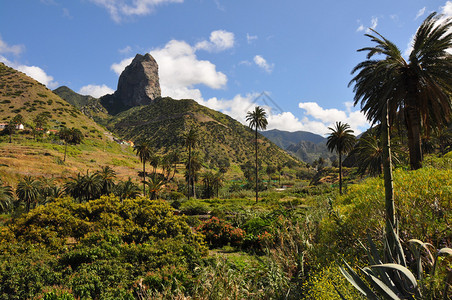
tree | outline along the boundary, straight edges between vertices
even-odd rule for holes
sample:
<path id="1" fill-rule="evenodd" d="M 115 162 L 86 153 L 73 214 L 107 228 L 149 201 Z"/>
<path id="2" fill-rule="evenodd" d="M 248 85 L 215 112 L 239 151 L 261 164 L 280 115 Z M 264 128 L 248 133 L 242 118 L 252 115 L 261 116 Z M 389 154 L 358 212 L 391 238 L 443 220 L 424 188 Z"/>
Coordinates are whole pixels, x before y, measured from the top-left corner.
<path id="1" fill-rule="evenodd" d="M 103 195 L 107 195 L 113 192 L 115 184 L 114 185 L 114 180 L 116 177 L 116 173 L 112 168 L 108 166 L 104 166 L 101 170 L 97 171 L 96 171 L 95 175 L 99 177 L 100 185 L 100 193 Z"/>
<path id="2" fill-rule="evenodd" d="M 146 182 L 146 170 L 145 168 L 146 162 L 150 160 L 152 154 L 151 152 L 152 150 L 150 145 L 149 142 L 145 141 L 135 146 L 134 150 L 139 158 L 143 165 L 143 175 L 142 173 L 143 181 L 143 195 L 146 196 L 146 188 L 145 190 Z"/>
<path id="3" fill-rule="evenodd" d="M 190 198 L 190 185 L 193 181 L 191 177 L 193 172 L 192 171 L 192 151 L 199 143 L 199 132 L 196 127 L 191 127 L 183 136 L 184 145 L 188 150 L 188 155 L 189 153 L 188 160 L 188 201 Z M 193 186 L 194 188 L 194 183 L 193 182 Z M 193 190 L 193 195 L 194 193 L 194 189 Z"/>
<path id="4" fill-rule="evenodd" d="M 251 129 L 255 128 L 255 176 L 256 180 L 255 184 L 256 202 L 258 202 L 258 130 L 265 130 L 267 126 L 268 122 L 267 121 L 267 117 L 266 113 L 264 109 L 258 106 L 256 106 L 254 111 L 247 112 L 246 121 L 249 122 L 249 126 Z"/>
<path id="5" fill-rule="evenodd" d="M 70 144 L 74 145 L 79 144 L 83 140 L 83 136 L 82 132 L 78 129 L 74 127 L 70 129 L 65 127 L 59 131 L 58 135 L 60 139 L 64 140 L 65 144 L 64 157 L 63 161 L 65 161 L 66 157 L 67 149 L 67 145 Z"/>
<path id="6" fill-rule="evenodd" d="M 34 125 L 33 128 L 33 134 L 35 141 L 36 139 L 38 134 L 43 133 L 47 125 L 48 117 L 48 113 L 46 112 L 40 112 L 33 120 Z"/>
<path id="7" fill-rule="evenodd" d="M 38 200 L 40 196 L 40 182 L 32 177 L 30 176 L 25 176 L 18 184 L 16 190 L 16 194 L 19 200 L 20 201 L 24 202 L 26 205 L 27 212 L 29 212 L 31 205 L 31 204 L 35 204 Z"/>
<path id="8" fill-rule="evenodd" d="M 219 188 L 223 186 L 224 176 L 224 174 L 221 170 L 214 174 L 213 179 L 213 186 L 215 187 L 216 191 L 216 197 L 219 198 Z"/>
<path id="9" fill-rule="evenodd" d="M 12 187 L 8 185 L 4 185 L 2 181 L 0 179 L 0 212 L 5 212 L 9 211 L 12 206 L 14 198 Z"/>
<path id="10" fill-rule="evenodd" d="M 383 173 L 383 144 L 379 134 L 381 132 L 380 125 L 366 131 L 357 142 L 354 148 L 350 153 L 350 156 L 356 157 L 357 173 L 362 175 L 369 174 L 372 176 L 377 176 Z M 396 145 L 396 144 L 391 143 L 391 156 L 394 163 L 401 163 L 399 158 L 402 154 Z"/>
<path id="11" fill-rule="evenodd" d="M 452 92 L 452 56 L 448 51 L 452 46 L 452 33 L 448 32 L 452 25 L 450 17 L 441 22 L 439 16 L 432 12 L 424 21 L 418 29 L 414 38 L 412 49 L 407 62 L 397 46 L 372 29 L 374 34 L 366 34 L 377 46 L 362 48 L 357 51 L 368 51 L 367 60 L 360 63 L 353 69 L 352 74 L 358 72 L 349 85 L 354 84 L 355 105 L 361 101 L 361 111 L 365 112 L 367 119 L 373 123 L 384 122 L 384 117 L 387 109 L 389 127 L 396 120 L 396 116 L 403 117 L 407 131 L 411 169 L 419 169 L 422 165 L 423 156 L 422 155 L 421 138 L 422 126 L 427 135 L 431 128 L 446 124 L 450 118 L 452 110 L 451 96 Z M 383 59 L 377 60 L 371 58 L 377 54 L 384 55 Z"/>
<path id="12" fill-rule="evenodd" d="M 149 162 L 150 164 L 153 168 L 153 175 L 155 178 L 157 167 L 159 166 L 160 162 L 160 156 L 156 155 L 157 154 L 152 154 L 150 158 L 149 157 Z"/>
<path id="13" fill-rule="evenodd" d="M 131 199 L 137 197 L 140 193 L 140 189 L 138 185 L 133 182 L 132 181 L 130 177 L 129 177 L 127 181 L 122 181 L 117 184 L 114 189 L 114 194 L 119 197 L 120 197 L 121 201 L 125 199 Z"/>
<path id="14" fill-rule="evenodd" d="M 18 114 L 17 115 L 13 117 L 9 123 L 7 129 L 8 129 L 9 137 L 9 143 L 12 143 L 12 135 L 16 130 L 18 126 L 24 122 L 24 119 L 22 115 Z"/>
<path id="15" fill-rule="evenodd" d="M 201 170 L 202 166 L 202 160 L 201 155 L 199 151 L 196 151 L 191 153 L 190 159 L 187 161 L 186 165 L 186 169 L 185 178 L 188 184 L 188 188 L 189 190 L 191 185 L 191 187 L 192 193 L 194 197 L 196 196 L 195 185 L 195 184 L 198 180 L 198 172 Z"/>
<path id="16" fill-rule="evenodd" d="M 327 147 L 331 152 L 336 151 L 339 157 L 339 189 L 341 195 L 342 193 L 342 155 L 347 153 L 352 150 L 355 143 L 355 137 L 353 134 L 353 129 L 352 131 L 347 123 L 342 124 L 340 121 L 336 123 L 334 128 L 329 127 L 328 129 L 332 131 L 328 137 L 326 142 Z"/>
<path id="17" fill-rule="evenodd" d="M 157 178 L 158 177 L 153 177 L 148 181 L 147 180 L 146 185 L 148 185 L 149 191 L 149 195 L 151 200 L 153 200 L 157 198 L 158 196 L 158 194 L 164 185 L 164 181 Z"/>

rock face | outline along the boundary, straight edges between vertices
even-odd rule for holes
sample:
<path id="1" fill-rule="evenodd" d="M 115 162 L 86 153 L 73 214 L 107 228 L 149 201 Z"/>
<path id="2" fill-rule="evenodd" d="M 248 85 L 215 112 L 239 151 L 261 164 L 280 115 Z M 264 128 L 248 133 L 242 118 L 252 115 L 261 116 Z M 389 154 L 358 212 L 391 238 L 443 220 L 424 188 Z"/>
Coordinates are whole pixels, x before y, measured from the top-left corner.
<path id="1" fill-rule="evenodd" d="M 136 106 L 148 105 L 155 99 L 161 97 L 161 91 L 159 83 L 158 70 L 158 65 L 154 58 L 148 53 L 144 55 L 137 54 L 130 65 L 129 64 L 121 74 L 118 83 L 117 91 L 112 95 L 107 95 L 101 98 L 101 103 L 110 113 L 114 114 Z"/>

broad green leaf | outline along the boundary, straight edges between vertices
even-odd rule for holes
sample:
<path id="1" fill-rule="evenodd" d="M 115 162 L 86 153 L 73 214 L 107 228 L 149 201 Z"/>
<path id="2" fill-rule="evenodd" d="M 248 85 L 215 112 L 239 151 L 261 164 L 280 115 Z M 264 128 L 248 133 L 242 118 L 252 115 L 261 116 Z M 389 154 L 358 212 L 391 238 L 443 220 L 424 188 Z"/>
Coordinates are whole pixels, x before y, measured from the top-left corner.
<path id="1" fill-rule="evenodd" d="M 400 300 L 400 299 L 394 291 L 382 281 L 377 277 L 373 275 L 373 273 L 369 270 L 371 269 L 366 268 L 365 272 L 370 278 L 374 288 L 380 291 L 380 292 L 386 299 L 393 300 Z"/>
<path id="2" fill-rule="evenodd" d="M 408 279 L 414 289 L 415 289 L 418 287 L 416 279 L 412 273 L 405 267 L 401 265 L 397 264 L 395 264 L 389 263 L 391 264 L 373 265 L 369 267 L 372 268 L 376 268 L 391 269 L 399 271 L 402 274 Z"/>
<path id="3" fill-rule="evenodd" d="M 344 262 L 347 269 L 346 271 L 344 267 L 340 266 L 339 267 L 341 272 L 352 285 L 365 296 L 369 299 L 373 299 L 377 300 L 378 299 L 376 295 L 373 292 L 367 285 L 350 266 L 344 260 Z"/>

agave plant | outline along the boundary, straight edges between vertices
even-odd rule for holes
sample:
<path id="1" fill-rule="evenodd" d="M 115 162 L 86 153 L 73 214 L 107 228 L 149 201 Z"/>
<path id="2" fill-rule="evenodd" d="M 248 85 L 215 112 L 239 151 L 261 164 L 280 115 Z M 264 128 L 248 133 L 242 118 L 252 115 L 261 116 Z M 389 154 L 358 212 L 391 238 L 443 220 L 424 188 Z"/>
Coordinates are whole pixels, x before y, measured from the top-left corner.
<path id="1" fill-rule="evenodd" d="M 422 276 L 423 274 L 422 261 L 424 256 L 421 254 L 425 251 L 427 258 L 426 262 L 432 266 L 430 276 L 434 278 L 439 256 L 452 255 L 452 249 L 448 248 L 441 248 L 434 257 L 429 248 L 434 248 L 431 244 L 415 239 L 408 240 L 409 247 L 414 257 L 416 268 L 416 277 L 407 267 L 406 257 L 403 250 L 401 242 L 396 231 L 392 230 L 392 236 L 385 239 L 385 246 L 384 257 L 381 257 L 376 246 L 370 238 L 368 238 L 369 246 L 367 250 L 371 266 L 360 269 L 366 279 L 363 279 L 355 272 L 351 266 L 344 261 L 344 266 L 339 266 L 341 272 L 352 285 L 368 299 L 423 299 L 421 292 L 424 281 Z M 451 283 L 452 271 L 449 270 L 445 282 L 445 287 L 443 293 L 444 299 L 447 299 L 448 288 Z M 337 289 L 336 290 L 342 299 L 346 299 Z M 432 295 L 434 299 L 439 299 L 435 297 L 434 290 Z"/>

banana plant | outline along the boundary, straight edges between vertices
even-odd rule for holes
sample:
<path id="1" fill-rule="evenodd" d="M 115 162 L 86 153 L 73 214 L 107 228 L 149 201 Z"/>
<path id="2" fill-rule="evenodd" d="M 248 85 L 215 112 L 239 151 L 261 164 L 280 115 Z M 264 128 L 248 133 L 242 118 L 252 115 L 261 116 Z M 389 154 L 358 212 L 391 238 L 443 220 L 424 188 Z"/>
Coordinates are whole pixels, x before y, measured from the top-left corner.
<path id="1" fill-rule="evenodd" d="M 384 257 L 381 257 L 374 242 L 368 237 L 369 246 L 367 250 L 370 263 L 370 266 L 358 269 L 364 274 L 364 279 L 345 261 L 339 267 L 341 272 L 348 281 L 360 292 L 368 299 L 388 299 L 392 300 L 405 299 L 422 299 L 421 289 L 423 271 L 422 266 L 422 258 L 427 256 L 427 262 L 432 266 L 430 275 L 434 277 L 439 256 L 452 256 L 452 249 L 448 248 L 441 248 L 434 257 L 430 250 L 434 246 L 416 239 L 412 239 L 408 241 L 409 246 L 415 260 L 416 268 L 416 276 L 407 268 L 405 256 L 400 239 L 396 230 L 393 229 L 385 239 L 385 246 Z M 452 272 L 450 269 L 446 276 L 444 292 L 443 291 L 444 299 L 447 299 L 448 288 L 452 280 Z M 341 298 L 346 300 L 346 298 L 336 290 Z M 426 252 L 425 256 L 421 255 Z"/>

